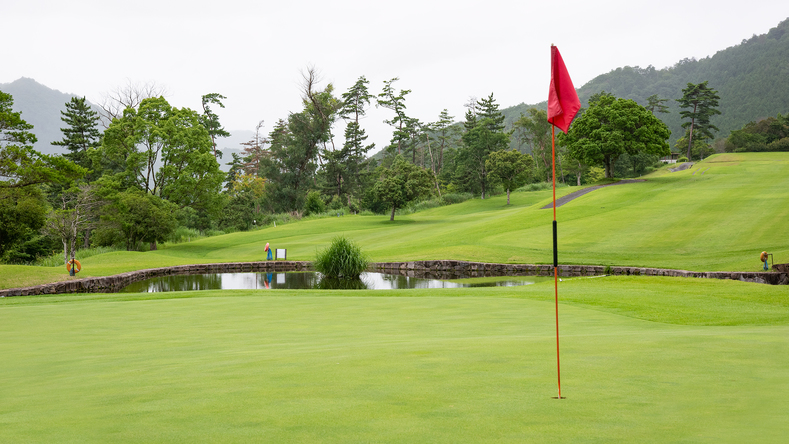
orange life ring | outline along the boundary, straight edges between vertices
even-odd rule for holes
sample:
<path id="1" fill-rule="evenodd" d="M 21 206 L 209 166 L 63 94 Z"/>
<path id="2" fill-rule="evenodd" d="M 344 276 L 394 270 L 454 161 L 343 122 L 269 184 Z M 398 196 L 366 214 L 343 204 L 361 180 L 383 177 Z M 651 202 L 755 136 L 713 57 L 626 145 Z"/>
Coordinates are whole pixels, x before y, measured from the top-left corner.
<path id="1" fill-rule="evenodd" d="M 763 251 L 760 256 L 760 260 L 763 262 L 767 261 L 768 257 L 768 253 L 765 251 Z"/>
<path id="2" fill-rule="evenodd" d="M 67 271 L 71 272 L 72 266 L 73 264 L 74 268 L 74 272 L 77 273 L 81 271 L 81 264 L 78 260 L 74 259 L 73 260 L 69 260 L 66 265 L 66 267 Z"/>

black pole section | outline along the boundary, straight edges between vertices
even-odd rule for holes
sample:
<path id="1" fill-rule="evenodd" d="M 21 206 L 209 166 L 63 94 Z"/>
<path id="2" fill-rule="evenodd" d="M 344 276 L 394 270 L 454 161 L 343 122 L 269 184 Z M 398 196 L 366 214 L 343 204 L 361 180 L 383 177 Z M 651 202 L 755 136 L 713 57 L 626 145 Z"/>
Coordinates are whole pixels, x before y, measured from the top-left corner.
<path id="1" fill-rule="evenodd" d="M 557 222 L 555 219 L 553 222 L 553 250 L 554 268 L 558 267 L 558 252 L 557 231 Z"/>

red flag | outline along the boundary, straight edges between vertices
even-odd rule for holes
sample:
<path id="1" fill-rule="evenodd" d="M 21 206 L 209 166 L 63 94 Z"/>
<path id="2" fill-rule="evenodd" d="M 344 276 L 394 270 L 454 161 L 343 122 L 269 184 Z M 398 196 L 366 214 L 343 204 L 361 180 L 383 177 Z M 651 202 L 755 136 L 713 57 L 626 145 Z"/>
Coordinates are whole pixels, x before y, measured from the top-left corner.
<path id="1" fill-rule="evenodd" d="M 557 47 L 552 45 L 551 48 L 551 82 L 549 90 L 548 109 L 547 113 L 549 122 L 561 130 L 566 134 L 573 119 L 580 108 L 581 104 L 562 58 Z"/>

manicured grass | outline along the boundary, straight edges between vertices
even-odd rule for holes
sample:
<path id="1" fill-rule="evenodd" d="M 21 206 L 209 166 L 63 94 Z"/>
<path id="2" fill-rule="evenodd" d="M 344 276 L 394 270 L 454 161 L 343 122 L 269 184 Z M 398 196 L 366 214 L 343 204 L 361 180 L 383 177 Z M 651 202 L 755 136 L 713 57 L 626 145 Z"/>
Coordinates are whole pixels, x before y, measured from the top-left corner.
<path id="1" fill-rule="evenodd" d="M 577 199 L 558 209 L 560 262 L 568 264 L 617 265 L 670 268 L 704 271 L 760 271 L 759 253 L 765 250 L 773 253 L 776 263 L 789 262 L 789 238 L 785 224 L 789 217 L 789 153 L 748 153 L 713 156 L 685 171 L 670 174 L 664 169 L 645 177 L 646 182 L 602 188 Z M 512 205 L 506 206 L 505 195 L 483 200 L 478 199 L 398 217 L 393 223 L 385 216 L 348 216 L 299 222 L 282 226 L 203 239 L 189 243 L 166 246 L 155 252 L 115 252 L 86 258 L 80 277 L 108 275 L 130 270 L 191 263 L 265 260 L 264 245 L 269 241 L 274 248 L 288 248 L 288 259 L 312 260 L 318 250 L 327 247 L 334 236 L 343 235 L 357 243 L 375 261 L 446 259 L 515 263 L 550 263 L 552 259 L 551 210 L 539 209 L 550 201 L 551 191 L 512 194 Z M 64 268 L 22 267 L 0 266 L 0 289 L 55 281 L 65 277 Z M 575 186 L 557 190 L 558 197 L 576 190 Z"/>
<path id="2" fill-rule="evenodd" d="M 757 284 L 671 278 L 609 277 L 563 281 L 561 287 L 562 402 L 550 398 L 556 395 L 553 283 L 547 282 L 522 287 L 391 291 L 216 291 L 127 295 L 62 295 L 0 299 L 0 442 L 705 442 L 783 442 L 788 433 L 789 382 L 789 305 L 785 289 Z"/>

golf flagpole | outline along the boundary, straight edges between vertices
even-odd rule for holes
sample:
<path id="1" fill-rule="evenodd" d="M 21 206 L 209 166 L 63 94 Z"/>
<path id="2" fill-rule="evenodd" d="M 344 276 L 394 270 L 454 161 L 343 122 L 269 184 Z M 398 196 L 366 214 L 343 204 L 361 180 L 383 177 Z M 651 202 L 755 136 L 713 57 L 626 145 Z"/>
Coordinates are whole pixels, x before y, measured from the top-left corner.
<path id="1" fill-rule="evenodd" d="M 556 126 L 566 134 L 575 115 L 580 109 L 580 102 L 557 46 L 551 45 L 551 82 L 549 90 L 548 108 L 547 112 L 548 122 L 552 124 L 552 177 L 553 199 L 553 260 L 555 284 L 556 347 L 557 353 L 557 367 L 558 399 L 563 399 L 561 392 L 561 383 L 559 337 L 558 296 L 558 236 L 556 206 L 556 167 L 555 132 Z"/>

